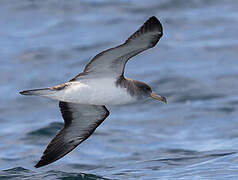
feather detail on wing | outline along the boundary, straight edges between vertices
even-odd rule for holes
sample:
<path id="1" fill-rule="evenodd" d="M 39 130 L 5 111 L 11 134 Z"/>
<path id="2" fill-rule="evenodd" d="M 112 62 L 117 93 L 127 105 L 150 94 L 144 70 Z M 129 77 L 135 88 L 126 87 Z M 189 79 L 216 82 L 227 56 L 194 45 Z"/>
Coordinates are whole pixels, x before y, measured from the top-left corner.
<path id="1" fill-rule="evenodd" d="M 95 56 L 86 66 L 83 73 L 81 73 L 71 80 L 72 81 L 79 79 L 83 75 L 91 77 L 105 77 L 107 76 L 117 78 L 123 75 L 126 62 L 132 57 L 140 53 L 141 52 L 146 50 L 155 46 L 163 34 L 163 30 L 162 26 L 160 22 L 157 18 L 153 16 L 147 20 L 144 24 L 121 45 L 104 51 Z"/>
<path id="2" fill-rule="evenodd" d="M 101 123 L 105 120 L 109 113 L 105 106 L 89 105 L 77 104 L 64 102 L 60 101 L 59 106 L 65 123 L 63 129 L 57 134 L 49 144 L 43 154 L 40 161 L 34 166 L 37 168 L 51 163 L 61 158 L 67 154 L 75 148 L 81 143 L 89 137 Z"/>

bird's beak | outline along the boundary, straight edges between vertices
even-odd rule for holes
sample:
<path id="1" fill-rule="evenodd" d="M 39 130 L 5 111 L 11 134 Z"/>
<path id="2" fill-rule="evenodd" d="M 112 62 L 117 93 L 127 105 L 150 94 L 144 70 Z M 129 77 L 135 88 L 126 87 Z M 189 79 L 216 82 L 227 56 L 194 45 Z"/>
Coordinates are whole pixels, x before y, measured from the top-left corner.
<path id="1" fill-rule="evenodd" d="M 152 97 L 152 98 L 163 102 L 166 103 L 167 103 L 167 101 L 165 97 L 158 95 L 153 92 L 149 95 Z"/>

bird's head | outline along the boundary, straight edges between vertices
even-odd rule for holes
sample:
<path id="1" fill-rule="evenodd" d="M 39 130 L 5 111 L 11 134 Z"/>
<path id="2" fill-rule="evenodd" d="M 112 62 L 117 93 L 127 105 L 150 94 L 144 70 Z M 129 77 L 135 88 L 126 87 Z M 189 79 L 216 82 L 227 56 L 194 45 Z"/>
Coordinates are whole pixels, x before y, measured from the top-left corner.
<path id="1" fill-rule="evenodd" d="M 138 88 L 140 89 L 141 94 L 143 94 L 148 97 L 150 97 L 156 100 L 158 100 L 162 102 L 167 103 L 167 99 L 164 97 L 160 95 L 159 95 L 152 91 L 151 87 L 146 84 L 142 82 L 138 82 L 138 80 L 136 83 Z"/>

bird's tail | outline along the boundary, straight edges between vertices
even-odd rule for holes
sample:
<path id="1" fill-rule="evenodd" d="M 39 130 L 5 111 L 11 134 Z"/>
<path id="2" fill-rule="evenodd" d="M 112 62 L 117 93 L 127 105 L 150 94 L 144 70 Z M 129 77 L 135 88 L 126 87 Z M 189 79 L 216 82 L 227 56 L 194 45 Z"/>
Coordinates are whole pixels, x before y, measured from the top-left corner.
<path id="1" fill-rule="evenodd" d="M 32 95 L 43 96 L 48 95 L 55 92 L 54 91 L 54 90 L 50 88 L 43 88 L 41 89 L 37 89 L 29 90 L 21 91 L 20 94 L 23 95 Z"/>
<path id="2" fill-rule="evenodd" d="M 55 93 L 65 88 L 68 85 L 65 83 L 63 84 L 57 85 L 52 87 L 37 89 L 29 90 L 21 91 L 20 94 L 25 95 L 31 95 L 42 96 L 51 97 L 55 95 Z"/>

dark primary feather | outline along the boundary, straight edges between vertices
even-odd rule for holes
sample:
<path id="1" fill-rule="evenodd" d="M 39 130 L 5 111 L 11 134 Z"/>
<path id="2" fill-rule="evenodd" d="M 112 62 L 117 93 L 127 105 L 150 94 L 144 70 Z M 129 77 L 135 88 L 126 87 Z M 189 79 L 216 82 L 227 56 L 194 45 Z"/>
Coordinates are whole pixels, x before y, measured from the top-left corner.
<path id="1" fill-rule="evenodd" d="M 113 77 L 116 79 L 123 75 L 126 62 L 132 57 L 146 50 L 155 46 L 163 34 L 163 30 L 162 26 L 160 22 L 157 18 L 153 16 L 146 21 L 141 27 L 126 40 L 123 44 L 113 48 L 111 48 L 102 52 L 97 55 L 86 65 L 83 73 L 81 73 L 70 81 L 74 81 L 83 77 L 88 78 L 93 77 Z"/>
<path id="2" fill-rule="evenodd" d="M 163 29 L 161 24 L 159 20 L 154 16 L 152 16 L 133 34 L 125 41 L 125 44 L 129 43 L 134 40 L 138 37 L 144 34 L 151 32 L 156 32 L 153 37 L 152 35 L 148 45 L 148 48 L 154 47 L 162 36 L 163 34 Z"/>
<path id="3" fill-rule="evenodd" d="M 37 168 L 51 163 L 61 158 L 67 154 L 71 151 L 90 136 L 101 123 L 105 120 L 109 113 L 105 106 L 90 105 L 86 105 L 70 103 L 59 101 L 59 105 L 64 121 L 64 127 L 53 139 L 49 144 L 43 154 L 40 161 L 34 166 Z"/>

